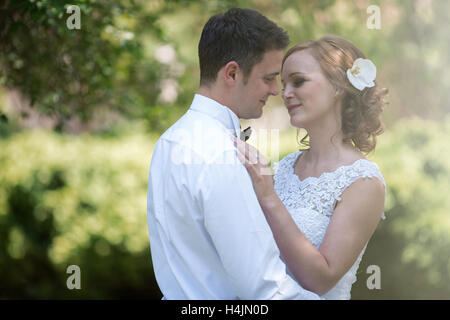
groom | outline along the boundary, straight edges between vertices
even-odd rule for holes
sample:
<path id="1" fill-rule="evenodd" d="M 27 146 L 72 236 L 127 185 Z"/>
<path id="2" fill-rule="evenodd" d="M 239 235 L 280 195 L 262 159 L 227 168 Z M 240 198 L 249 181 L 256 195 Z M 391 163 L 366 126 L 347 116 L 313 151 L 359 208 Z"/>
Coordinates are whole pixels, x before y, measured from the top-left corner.
<path id="1" fill-rule="evenodd" d="M 248 119 L 260 117 L 268 97 L 279 93 L 276 77 L 280 71 L 283 52 L 289 42 L 287 33 L 258 12 L 246 9 L 231 9 L 227 12 L 211 17 L 204 27 L 198 47 L 200 67 L 200 87 L 188 111 L 162 135 L 155 146 L 150 169 L 148 195 L 148 224 L 154 272 L 159 286 L 166 299 L 319 299 L 317 295 L 302 288 L 286 274 L 286 267 L 280 259 L 279 251 L 253 190 L 252 183 L 244 166 L 239 162 L 230 134 L 240 135 L 239 118 Z"/>

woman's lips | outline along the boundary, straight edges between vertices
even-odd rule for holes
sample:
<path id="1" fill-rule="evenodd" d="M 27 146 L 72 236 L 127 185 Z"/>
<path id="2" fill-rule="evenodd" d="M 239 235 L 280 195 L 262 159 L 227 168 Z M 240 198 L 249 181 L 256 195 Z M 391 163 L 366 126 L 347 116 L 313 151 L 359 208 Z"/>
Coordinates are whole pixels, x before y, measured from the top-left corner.
<path id="1" fill-rule="evenodd" d="M 297 105 L 292 105 L 288 106 L 288 111 L 289 113 L 293 110 L 301 106 L 301 104 L 295 104 Z"/>

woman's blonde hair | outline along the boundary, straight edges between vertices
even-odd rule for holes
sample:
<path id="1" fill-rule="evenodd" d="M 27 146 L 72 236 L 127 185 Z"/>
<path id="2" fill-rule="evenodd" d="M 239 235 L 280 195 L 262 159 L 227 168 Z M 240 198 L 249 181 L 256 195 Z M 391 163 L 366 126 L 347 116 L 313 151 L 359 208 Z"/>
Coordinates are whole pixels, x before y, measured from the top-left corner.
<path id="1" fill-rule="evenodd" d="M 373 88 L 365 88 L 361 91 L 354 87 L 347 78 L 346 71 L 352 67 L 354 61 L 358 58 L 365 58 L 364 53 L 351 42 L 340 37 L 331 35 L 313 41 L 309 41 L 301 43 L 289 49 L 283 59 L 283 64 L 288 57 L 295 52 L 308 49 L 319 64 L 325 76 L 341 95 L 342 99 L 341 120 L 341 129 L 344 135 L 343 142 L 347 143 L 351 143 L 362 152 L 368 153 L 374 149 L 376 145 L 376 136 L 383 132 L 383 127 L 380 117 L 385 104 L 383 99 L 389 91 L 385 88 L 379 89 L 376 80 Z M 307 134 L 301 139 L 300 143 L 304 145 L 309 146 Z"/>

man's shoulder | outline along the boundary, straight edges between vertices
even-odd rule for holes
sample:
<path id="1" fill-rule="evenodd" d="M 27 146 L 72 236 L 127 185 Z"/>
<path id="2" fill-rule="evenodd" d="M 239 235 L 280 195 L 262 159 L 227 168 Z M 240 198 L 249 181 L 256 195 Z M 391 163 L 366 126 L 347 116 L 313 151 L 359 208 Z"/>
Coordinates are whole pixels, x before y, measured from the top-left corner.
<path id="1" fill-rule="evenodd" d="M 234 150 L 234 146 L 231 137 L 231 130 L 229 133 L 217 120 L 202 114 L 188 110 L 181 118 L 165 131 L 158 141 L 159 145 L 161 143 L 169 144 L 170 148 L 182 149 L 194 153 L 205 160 L 214 158 L 223 153 Z"/>

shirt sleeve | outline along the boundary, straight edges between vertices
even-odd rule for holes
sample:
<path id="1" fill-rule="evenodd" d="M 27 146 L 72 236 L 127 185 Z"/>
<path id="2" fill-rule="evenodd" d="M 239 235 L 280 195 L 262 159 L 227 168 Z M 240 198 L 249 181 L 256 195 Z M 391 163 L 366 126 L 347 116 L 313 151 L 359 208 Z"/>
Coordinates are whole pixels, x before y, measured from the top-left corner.
<path id="1" fill-rule="evenodd" d="M 279 251 L 254 192 L 251 180 L 245 168 L 238 160 L 234 150 L 228 150 L 224 153 L 230 153 L 220 159 L 233 159 L 232 163 L 228 161 L 215 161 L 204 166 L 198 182 L 197 197 L 203 209 L 205 227 L 209 234 L 220 258 L 233 288 L 240 299 L 321 299 L 318 295 L 301 287 L 298 283 L 286 274 L 286 265 L 281 261 Z"/>

